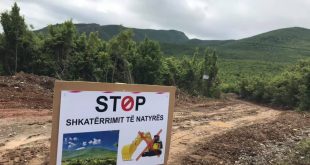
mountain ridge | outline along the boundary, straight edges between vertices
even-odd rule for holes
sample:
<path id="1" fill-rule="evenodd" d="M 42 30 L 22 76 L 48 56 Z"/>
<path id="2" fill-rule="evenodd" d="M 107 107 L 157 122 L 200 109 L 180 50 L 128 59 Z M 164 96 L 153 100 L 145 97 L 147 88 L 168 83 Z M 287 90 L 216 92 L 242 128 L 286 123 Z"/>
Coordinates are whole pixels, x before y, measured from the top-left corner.
<path id="1" fill-rule="evenodd" d="M 189 40 L 189 38 L 184 34 L 186 33 L 176 30 L 163 30 L 145 29 L 141 29 L 137 28 L 127 27 L 120 25 L 101 25 L 94 23 L 87 24 L 85 23 L 81 23 L 79 24 L 75 24 L 76 28 L 79 33 L 85 32 L 87 35 L 88 33 L 98 31 L 99 35 L 102 39 L 107 40 L 111 39 L 112 37 L 116 35 L 123 30 L 127 29 L 131 29 L 132 30 L 134 34 L 133 39 L 136 41 L 141 41 L 145 38 L 147 37 L 153 40 L 164 43 L 183 43 Z M 43 33 L 47 32 L 48 29 L 49 28 L 45 27 L 43 28 L 35 31 L 38 32 L 43 32 Z"/>
<path id="2" fill-rule="evenodd" d="M 105 40 L 109 40 L 110 39 L 124 29 L 132 29 L 134 34 L 133 39 L 136 41 L 141 41 L 147 37 L 152 40 L 158 41 L 164 54 L 167 55 L 177 56 L 184 55 L 191 55 L 198 47 L 201 51 L 209 47 L 218 50 L 220 57 L 230 59 L 262 60 L 281 60 L 285 62 L 289 61 L 293 59 L 301 58 L 310 56 L 310 49 L 308 50 L 310 46 L 310 29 L 299 27 L 293 27 L 278 29 L 262 33 L 249 37 L 236 40 L 213 40 L 189 39 L 184 32 L 176 30 L 165 30 L 143 29 L 125 27 L 121 25 L 101 25 L 94 23 L 89 24 L 85 23 L 75 24 L 75 25 L 79 33 L 85 32 L 87 35 L 91 32 L 98 31 L 100 37 Z M 36 31 L 37 32 L 47 32 L 47 27 Z"/>

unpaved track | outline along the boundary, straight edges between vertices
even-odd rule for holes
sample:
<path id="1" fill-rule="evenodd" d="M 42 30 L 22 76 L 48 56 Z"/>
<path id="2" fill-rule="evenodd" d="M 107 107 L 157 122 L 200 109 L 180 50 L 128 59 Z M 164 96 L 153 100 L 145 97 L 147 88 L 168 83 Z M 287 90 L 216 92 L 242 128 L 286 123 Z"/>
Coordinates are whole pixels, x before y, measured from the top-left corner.
<path id="1" fill-rule="evenodd" d="M 0 164 L 7 164 L 11 165 L 20 164 L 43 164 L 44 161 L 46 161 L 47 154 L 50 142 L 51 122 L 51 111 L 46 109 L 41 110 L 21 109 L 0 109 Z"/>
<path id="2" fill-rule="evenodd" d="M 257 123 L 267 122 L 275 119 L 281 112 L 276 110 L 264 107 L 241 101 L 232 99 L 223 103 L 224 107 L 220 107 L 219 109 L 214 109 L 214 106 L 210 105 L 193 105 L 185 109 L 183 108 L 175 108 L 178 110 L 174 114 L 174 118 L 173 131 L 170 151 L 169 160 L 169 164 L 176 165 L 181 164 L 182 158 L 188 156 L 195 149 L 195 145 L 203 140 L 216 134 L 220 134 L 225 132 L 225 131 Z"/>

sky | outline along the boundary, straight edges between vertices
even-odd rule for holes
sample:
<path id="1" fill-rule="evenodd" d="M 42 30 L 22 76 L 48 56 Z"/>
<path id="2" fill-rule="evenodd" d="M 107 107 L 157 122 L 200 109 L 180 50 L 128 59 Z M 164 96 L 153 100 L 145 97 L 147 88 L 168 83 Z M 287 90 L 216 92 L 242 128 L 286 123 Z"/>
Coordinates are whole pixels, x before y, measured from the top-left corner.
<path id="1" fill-rule="evenodd" d="M 310 28 L 310 0 L 16 0 L 27 23 L 33 25 L 35 29 L 39 29 L 48 25 L 63 22 L 68 19 L 72 19 L 74 23 L 96 23 L 102 25 L 116 24 L 131 27 L 149 29 L 163 29 L 167 30 L 172 29 L 184 32 L 189 38 L 210 39 L 222 40 L 225 39 L 239 39 L 252 36 L 261 33 L 281 28 L 292 27 L 299 27 Z M 9 10 L 14 2 L 13 0 L 0 0 L 0 13 Z"/>
<path id="2" fill-rule="evenodd" d="M 117 147 L 114 145 L 118 143 L 119 135 L 119 131 L 104 131 L 100 132 L 92 132 L 80 133 L 76 133 L 64 134 L 63 137 L 63 149 L 66 150 L 82 150 L 86 148 L 95 147 L 103 147 L 107 149 L 113 150 L 117 150 Z"/>

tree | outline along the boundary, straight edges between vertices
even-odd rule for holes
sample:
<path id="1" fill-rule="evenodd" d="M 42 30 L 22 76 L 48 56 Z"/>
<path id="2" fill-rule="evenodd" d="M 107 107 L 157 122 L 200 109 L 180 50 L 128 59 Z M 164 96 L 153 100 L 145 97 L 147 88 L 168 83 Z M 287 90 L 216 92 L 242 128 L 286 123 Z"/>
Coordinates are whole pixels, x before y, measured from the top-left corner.
<path id="1" fill-rule="evenodd" d="M 302 61 L 297 64 L 287 69 L 281 74 L 274 77 L 268 79 L 261 77 L 254 77 L 247 78 L 242 80 L 240 84 L 240 95 L 244 98 L 260 102 L 268 103 L 274 105 L 289 109 L 292 108 L 298 108 L 301 110 L 310 110 L 310 61 Z"/>
<path id="2" fill-rule="evenodd" d="M 18 67 L 19 60 L 17 59 L 23 55 L 27 54 L 28 51 L 24 51 L 25 46 L 27 50 L 31 45 L 24 41 L 28 41 L 29 37 L 31 38 L 31 33 L 28 33 L 27 25 L 25 23 L 24 19 L 20 14 L 20 9 L 15 2 L 10 12 L 7 11 L 3 13 L 1 13 L 1 24 L 3 28 L 4 34 L 4 42 L 5 52 L 2 56 L 2 63 L 4 70 L 5 74 L 12 74 L 20 70 Z M 29 60 L 25 60 L 21 62 L 27 63 L 28 61 Z M 26 52 L 26 53 L 18 53 L 20 52 Z M 28 58 L 23 58 L 26 59 L 30 59 Z"/>
<path id="3" fill-rule="evenodd" d="M 218 73 L 217 58 L 218 58 L 215 51 L 213 50 L 207 49 L 205 50 L 204 63 L 204 75 L 206 75 L 208 77 L 205 81 L 204 79 L 203 88 L 203 95 L 210 97 L 219 97 L 220 95 L 219 83 L 220 83 L 217 75 Z"/>
<path id="4" fill-rule="evenodd" d="M 87 38 L 86 34 L 84 33 L 81 34 L 76 41 L 75 48 L 70 57 L 68 61 L 70 66 L 69 69 L 69 75 L 70 79 L 77 80 L 98 81 L 102 79 L 102 75 L 101 77 L 100 74 L 103 74 L 101 69 L 102 65 L 101 56 L 100 58 L 101 53 L 99 51 L 104 49 L 103 47 L 104 43 L 103 42 L 99 37 L 97 32 L 91 32 Z"/>
<path id="5" fill-rule="evenodd" d="M 93 59 L 93 65 L 91 64 L 89 65 L 92 65 L 92 68 L 89 68 L 93 74 L 92 73 L 92 77 L 93 81 L 103 81 L 108 82 L 108 79 L 107 79 L 110 69 L 111 71 L 112 66 L 111 61 L 107 52 L 106 47 L 106 42 L 101 39 L 100 40 L 99 33 L 97 32 L 92 32 L 89 34 L 87 48 L 86 50 L 88 57 Z"/>
<path id="6" fill-rule="evenodd" d="M 160 69 L 160 79 L 162 84 L 167 85 L 173 85 L 175 86 L 180 78 L 180 76 L 179 63 L 178 65 L 179 60 L 178 60 L 174 57 L 170 57 L 166 58 L 162 58 L 161 64 L 162 64 L 161 68 Z"/>
<path id="7" fill-rule="evenodd" d="M 306 110 L 310 111 L 310 60 L 306 61 L 306 60 L 299 62 L 298 67 L 299 72 L 301 72 L 302 78 L 300 87 L 299 92 L 301 93 L 300 96 L 300 101 L 298 107 L 301 110 Z"/>
<path id="8" fill-rule="evenodd" d="M 113 67 L 112 74 L 109 81 L 112 82 L 118 82 L 133 83 L 134 81 L 132 75 L 132 66 L 130 62 L 135 58 L 136 54 L 136 43 L 132 40 L 133 34 L 134 33 L 130 30 L 126 30 L 121 32 L 121 33 L 114 37 L 108 42 L 107 51 L 113 64 Z"/>
<path id="9" fill-rule="evenodd" d="M 204 64 L 202 60 L 197 57 L 201 56 L 199 54 L 199 50 L 198 46 L 195 50 L 193 55 L 189 62 L 190 68 L 190 74 L 192 74 L 192 79 L 188 79 L 192 81 L 191 84 L 190 82 L 192 92 L 190 93 L 197 95 L 201 94 L 202 84 L 202 79 L 204 72 L 203 64 L 204 66 Z"/>
<path id="10" fill-rule="evenodd" d="M 72 23 L 72 19 L 61 24 L 52 26 L 50 25 L 48 28 L 48 33 L 45 40 L 44 44 L 43 53 L 45 53 L 49 55 L 54 61 L 54 74 L 57 78 L 61 79 L 66 78 L 67 75 L 68 77 L 68 68 L 69 62 L 68 60 L 71 53 L 75 46 L 75 42 L 77 35 L 76 26 Z"/>
<path id="11" fill-rule="evenodd" d="M 308 72 L 305 76 L 304 84 L 301 88 L 300 90 L 302 93 L 301 99 L 299 105 L 299 109 L 303 110 L 307 110 L 310 111 L 310 67 L 308 67 Z"/>
<path id="12" fill-rule="evenodd" d="M 3 36 L 0 32 L 0 60 L 3 61 L 4 59 L 3 60 L 4 56 L 4 43 L 3 39 L 4 41 Z M 2 74 L 4 72 L 3 67 L 3 63 L 0 63 L 0 74 Z"/>
<path id="13" fill-rule="evenodd" d="M 111 77 L 111 73 L 114 68 L 113 69 L 113 64 L 108 53 L 104 51 L 99 51 L 97 56 L 98 58 L 96 67 L 94 71 L 94 75 L 96 79 L 96 81 L 110 82 L 109 77 L 110 75 Z"/>
<path id="14" fill-rule="evenodd" d="M 158 42 L 152 41 L 147 38 L 146 37 L 143 41 L 138 44 L 137 53 L 134 60 L 131 60 L 133 64 L 133 73 L 134 79 L 136 83 L 145 84 L 153 84 L 160 83 L 160 75 L 161 59 L 162 57 L 159 44 Z"/>

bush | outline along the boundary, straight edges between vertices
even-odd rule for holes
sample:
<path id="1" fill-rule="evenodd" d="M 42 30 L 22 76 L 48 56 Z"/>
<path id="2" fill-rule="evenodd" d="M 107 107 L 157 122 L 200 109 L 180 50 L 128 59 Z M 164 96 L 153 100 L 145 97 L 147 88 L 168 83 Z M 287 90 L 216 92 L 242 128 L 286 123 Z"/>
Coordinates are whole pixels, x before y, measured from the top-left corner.
<path id="1" fill-rule="evenodd" d="M 301 61 L 297 64 L 288 69 L 281 74 L 272 78 L 266 79 L 261 77 L 243 78 L 239 83 L 239 93 L 241 97 L 247 99 L 259 102 L 269 103 L 273 105 L 280 106 L 287 108 L 297 108 L 301 110 L 310 110 L 310 60 L 306 61 Z"/>

